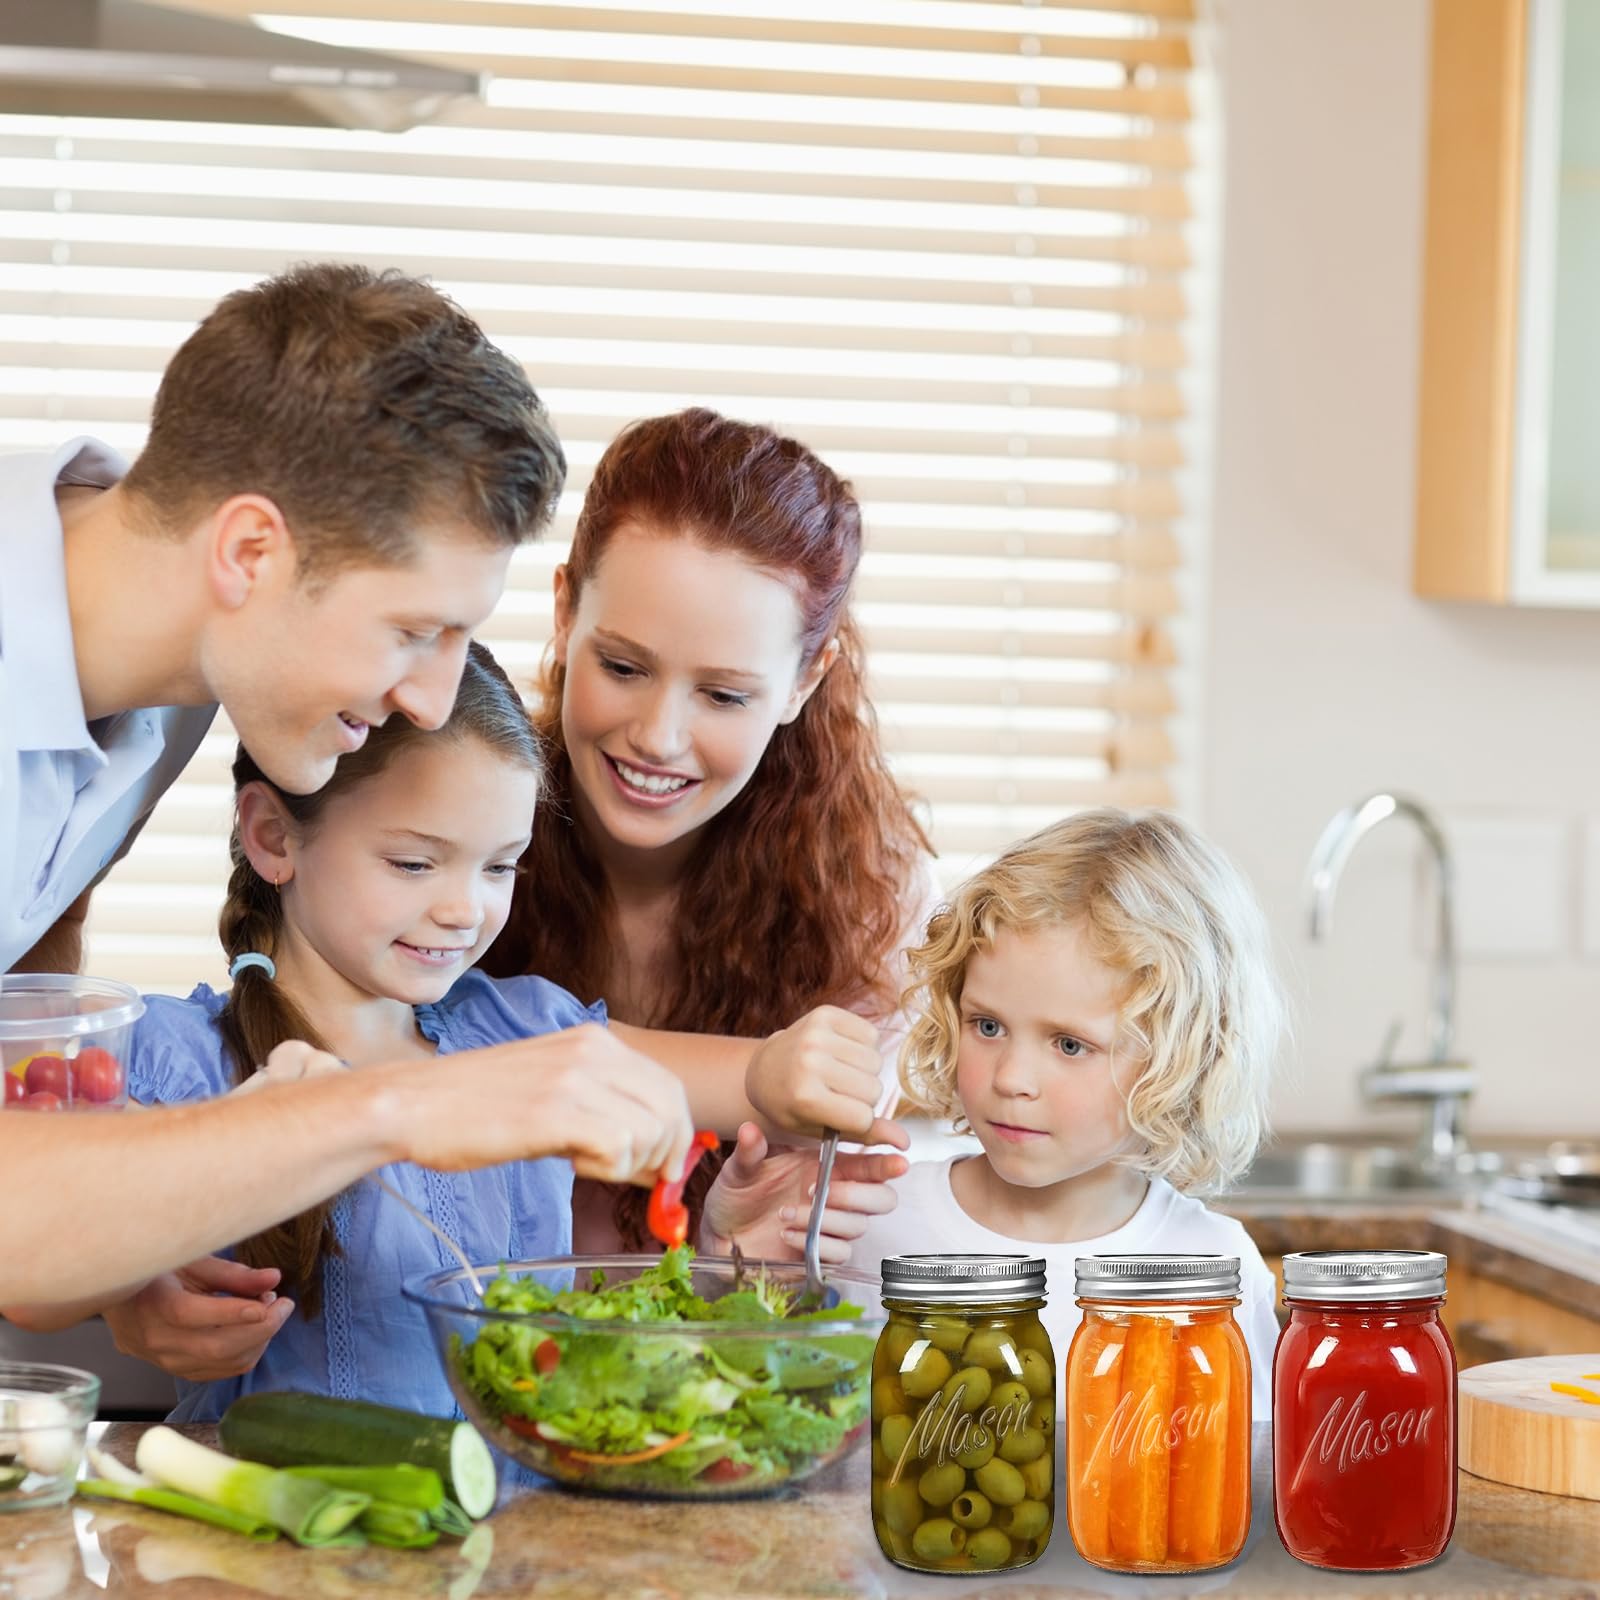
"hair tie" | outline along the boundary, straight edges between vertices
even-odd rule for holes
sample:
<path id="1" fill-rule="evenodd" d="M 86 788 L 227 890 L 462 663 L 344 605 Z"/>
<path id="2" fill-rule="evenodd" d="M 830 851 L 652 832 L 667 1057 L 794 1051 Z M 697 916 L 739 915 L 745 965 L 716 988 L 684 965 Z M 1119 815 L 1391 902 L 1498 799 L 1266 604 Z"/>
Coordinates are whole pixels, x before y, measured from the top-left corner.
<path id="1" fill-rule="evenodd" d="M 236 957 L 230 965 L 229 974 L 230 980 L 237 979 L 242 971 L 251 967 L 259 967 L 264 970 L 269 980 L 275 979 L 276 973 L 275 963 L 269 956 L 258 952 L 245 952 Z"/>

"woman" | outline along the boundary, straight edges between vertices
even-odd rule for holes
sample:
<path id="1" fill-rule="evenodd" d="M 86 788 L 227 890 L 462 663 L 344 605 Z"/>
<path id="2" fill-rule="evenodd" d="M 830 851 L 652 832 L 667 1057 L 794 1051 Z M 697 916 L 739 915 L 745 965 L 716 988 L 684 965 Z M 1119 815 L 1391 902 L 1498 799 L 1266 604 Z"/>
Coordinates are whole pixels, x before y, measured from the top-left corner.
<path id="1" fill-rule="evenodd" d="M 819 1005 L 845 1006 L 880 1028 L 886 1056 L 896 1051 L 900 957 L 937 899 L 927 841 L 886 765 L 863 680 L 864 645 L 846 604 L 861 552 L 861 508 L 847 485 L 807 448 L 766 428 L 694 409 L 632 425 L 602 455 L 584 500 L 569 557 L 555 576 L 555 635 L 537 686 L 534 719 L 548 746 L 549 799 L 538 810 L 507 927 L 482 964 L 493 974 L 540 973 L 625 1023 L 695 1033 L 765 1036 Z M 649 1248 L 641 1198 L 613 1186 L 580 1182 L 574 1193 L 574 1249 Z M 691 1185 L 691 1205 L 702 1199 L 719 1163 L 707 1160 Z"/>

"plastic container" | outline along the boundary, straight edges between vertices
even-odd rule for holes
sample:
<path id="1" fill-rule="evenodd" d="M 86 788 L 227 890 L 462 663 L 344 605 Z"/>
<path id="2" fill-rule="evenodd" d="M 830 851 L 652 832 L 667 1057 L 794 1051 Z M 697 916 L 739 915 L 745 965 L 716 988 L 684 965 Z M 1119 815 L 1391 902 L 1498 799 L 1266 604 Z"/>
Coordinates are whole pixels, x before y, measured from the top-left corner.
<path id="1" fill-rule="evenodd" d="M 1429 1563 L 1444 1553 L 1454 1529 L 1457 1488 L 1457 1366 L 1453 1346 L 1438 1314 L 1445 1297 L 1446 1257 L 1437 1251 L 1302 1252 L 1283 1257 L 1284 1296 L 1291 1318 L 1279 1337 L 1274 1360 L 1274 1509 L 1279 1534 L 1289 1554 L 1312 1566 L 1349 1571 L 1394 1571 Z"/>
<path id="2" fill-rule="evenodd" d="M 121 982 L 77 975 L 16 973 L 0 975 L 0 1086 L 5 1110 L 116 1109 L 127 1104 L 125 1065 L 134 1025 L 146 1007 L 138 991 Z"/>
<path id="3" fill-rule="evenodd" d="M 882 1297 L 888 1316 L 873 1358 L 871 1510 L 879 1546 L 892 1562 L 916 1571 L 973 1572 L 1018 1568 L 1039 1559 L 1049 1544 L 1054 1516 L 1055 1358 L 1051 1343 L 1038 1314 L 1047 1296 L 1043 1258 L 953 1254 L 888 1257 L 882 1261 Z"/>
<path id="4" fill-rule="evenodd" d="M 88 1425 L 94 1417 L 101 1384 L 95 1375 L 73 1368 L 45 1364 L 0 1362 L 0 1511 L 33 1509 L 60 1504 L 71 1497 L 84 1450 Z"/>
<path id="5" fill-rule="evenodd" d="M 1067 1358 L 1068 1514 L 1073 1543 L 1086 1560 L 1109 1571 L 1141 1573 L 1195 1572 L 1222 1566 L 1239 1555 L 1250 1523 L 1251 1368 L 1247 1346 L 1232 1311 L 1239 1302 L 1239 1260 L 1232 1257 L 1189 1255 L 1130 1255 L 1081 1258 L 1075 1263 L 1078 1304 L 1084 1311 Z"/>

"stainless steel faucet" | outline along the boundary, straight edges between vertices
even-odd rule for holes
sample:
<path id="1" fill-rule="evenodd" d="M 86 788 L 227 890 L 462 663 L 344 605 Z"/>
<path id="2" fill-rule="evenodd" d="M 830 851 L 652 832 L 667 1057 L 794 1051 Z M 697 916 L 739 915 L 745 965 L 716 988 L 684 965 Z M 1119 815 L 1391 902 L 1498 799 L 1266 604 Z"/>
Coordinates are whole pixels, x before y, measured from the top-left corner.
<path id="1" fill-rule="evenodd" d="M 1431 1104 L 1431 1118 L 1421 1137 L 1421 1155 L 1432 1166 L 1451 1164 L 1466 1153 L 1463 1105 L 1475 1086 L 1475 1074 L 1466 1063 L 1452 1058 L 1456 972 L 1454 929 L 1454 866 L 1445 836 L 1434 817 L 1419 802 L 1396 793 L 1377 792 L 1338 813 L 1326 826 L 1313 853 L 1309 868 L 1309 930 L 1312 940 L 1321 940 L 1330 930 L 1333 901 L 1339 878 L 1362 837 L 1390 818 L 1403 817 L 1414 823 L 1431 849 L 1435 863 L 1437 926 L 1427 1014 L 1428 1061 L 1397 1064 L 1388 1059 L 1399 1027 L 1392 1031 L 1377 1063 L 1362 1074 L 1362 1090 L 1367 1100 L 1421 1100 Z"/>

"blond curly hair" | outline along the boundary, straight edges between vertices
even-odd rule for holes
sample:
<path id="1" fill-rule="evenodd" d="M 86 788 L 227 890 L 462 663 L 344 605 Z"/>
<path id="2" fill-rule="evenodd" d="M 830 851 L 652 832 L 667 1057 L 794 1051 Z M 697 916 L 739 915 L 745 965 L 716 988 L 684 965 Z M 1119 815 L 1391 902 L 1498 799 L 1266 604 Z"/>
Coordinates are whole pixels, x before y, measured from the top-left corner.
<path id="1" fill-rule="evenodd" d="M 1273 964 L 1266 922 L 1244 878 L 1222 853 L 1176 816 L 1162 811 L 1129 812 L 1109 807 L 1080 812 L 1019 842 L 960 886 L 928 923 L 924 942 L 908 954 L 911 979 L 903 1000 L 915 1018 L 899 1062 L 902 1087 L 914 1105 L 936 1116 L 961 1116 L 956 1074 L 961 998 L 969 958 L 1003 930 L 1019 933 L 1065 926 L 1085 929 L 1093 956 L 1127 978 L 1113 1057 L 1139 1063 L 1126 1095 L 1127 1119 L 1143 1148 L 1115 1159 L 1191 1193 L 1223 1190 L 1247 1168 L 1266 1130 L 1266 1099 L 1271 1067 L 1287 1028 L 1286 1007 Z"/>

